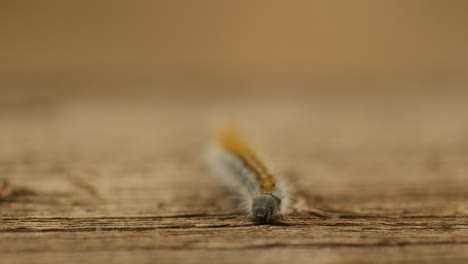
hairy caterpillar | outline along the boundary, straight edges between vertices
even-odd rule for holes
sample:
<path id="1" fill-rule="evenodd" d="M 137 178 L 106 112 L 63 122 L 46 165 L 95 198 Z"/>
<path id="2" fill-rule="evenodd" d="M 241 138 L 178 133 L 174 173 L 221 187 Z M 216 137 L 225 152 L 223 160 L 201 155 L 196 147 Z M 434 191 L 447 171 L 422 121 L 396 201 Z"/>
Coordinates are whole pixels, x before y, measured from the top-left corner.
<path id="1" fill-rule="evenodd" d="M 290 199 L 286 185 L 277 178 L 273 176 L 264 164 L 257 156 L 253 150 L 239 134 L 238 132 L 232 129 L 223 129 L 219 134 L 216 144 L 210 151 L 209 160 L 214 176 L 230 189 L 241 196 L 242 207 L 245 212 L 250 218 L 259 223 L 271 223 L 283 218 L 289 212 L 290 206 Z"/>

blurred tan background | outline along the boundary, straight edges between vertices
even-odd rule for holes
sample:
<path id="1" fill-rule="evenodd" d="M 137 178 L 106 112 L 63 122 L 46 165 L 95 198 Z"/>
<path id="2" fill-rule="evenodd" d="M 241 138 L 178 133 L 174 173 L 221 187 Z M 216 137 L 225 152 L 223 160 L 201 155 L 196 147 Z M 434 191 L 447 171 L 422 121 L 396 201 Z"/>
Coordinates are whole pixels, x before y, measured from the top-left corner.
<path id="1" fill-rule="evenodd" d="M 31 82 L 35 84 L 39 81 L 55 85 L 60 81 L 64 90 L 97 88 L 76 83 L 80 81 L 95 81 L 113 82 L 113 86 L 100 85 L 100 89 L 116 89 L 122 81 L 129 83 L 145 83 L 145 85 L 133 85 L 132 89 L 157 87 L 149 84 L 163 81 L 180 85 L 181 80 L 192 82 L 219 81 L 223 84 L 234 81 L 248 82 L 303 81 L 327 83 L 343 83 L 340 87 L 352 86 L 349 82 L 359 85 L 366 81 L 377 81 L 382 84 L 388 81 L 458 82 L 466 79 L 468 68 L 468 3 L 463 1 L 266 1 L 107 1 L 5 1 L 0 4 L 0 30 L 2 37 L 0 44 L 0 79 L 3 89 L 17 90 L 21 88 L 29 90 Z M 242 84 L 233 89 L 243 89 Z"/>

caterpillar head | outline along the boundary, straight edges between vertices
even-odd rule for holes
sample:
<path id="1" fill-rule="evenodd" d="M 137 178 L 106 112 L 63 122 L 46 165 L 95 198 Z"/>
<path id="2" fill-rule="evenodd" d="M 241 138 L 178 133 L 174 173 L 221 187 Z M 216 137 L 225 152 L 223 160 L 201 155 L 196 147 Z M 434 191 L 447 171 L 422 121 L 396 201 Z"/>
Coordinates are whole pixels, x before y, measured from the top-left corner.
<path id="1" fill-rule="evenodd" d="M 273 222 L 277 220 L 280 216 L 280 208 L 281 200 L 277 197 L 271 194 L 261 194 L 261 195 L 254 197 L 252 203 L 251 211 L 251 215 L 256 222 L 264 224 Z"/>

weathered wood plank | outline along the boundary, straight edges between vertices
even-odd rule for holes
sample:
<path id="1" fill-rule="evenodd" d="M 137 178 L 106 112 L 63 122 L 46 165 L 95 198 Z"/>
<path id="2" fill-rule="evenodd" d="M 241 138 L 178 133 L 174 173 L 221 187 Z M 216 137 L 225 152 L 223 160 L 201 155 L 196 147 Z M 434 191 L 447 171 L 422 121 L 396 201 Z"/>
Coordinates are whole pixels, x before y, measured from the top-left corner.
<path id="1" fill-rule="evenodd" d="M 382 95 L 374 93 L 314 94 L 305 93 L 287 97 L 253 95 L 247 100 L 243 97 L 197 97 L 180 99 L 169 97 L 83 99 L 57 98 L 48 103 L 30 108 L 14 104 L 1 113 L 0 134 L 0 177 L 9 183 L 0 186 L 0 257 L 4 263 L 60 263 L 73 261 L 83 263 L 174 262 L 275 263 L 291 261 L 312 261 L 320 263 L 443 263 L 465 263 L 468 259 L 468 115 L 465 91 L 459 92 L 405 93 L 404 100 L 398 92 Z M 222 189 L 208 174 L 203 163 L 203 154 L 213 128 L 223 120 L 233 120 L 241 126 L 278 175 L 294 178 L 297 191 L 297 211 L 279 225 L 256 225 L 238 215 Z"/>

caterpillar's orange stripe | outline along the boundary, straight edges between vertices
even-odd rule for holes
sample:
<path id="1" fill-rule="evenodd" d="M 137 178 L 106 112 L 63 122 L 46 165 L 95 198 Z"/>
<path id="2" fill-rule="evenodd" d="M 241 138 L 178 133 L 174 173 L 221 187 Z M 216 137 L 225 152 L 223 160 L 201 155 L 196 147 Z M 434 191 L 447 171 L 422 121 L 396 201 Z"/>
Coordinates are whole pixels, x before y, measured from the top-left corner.
<path id="1" fill-rule="evenodd" d="M 254 151 L 250 147 L 239 135 L 235 130 L 231 129 L 225 129 L 221 131 L 219 139 L 221 146 L 226 150 L 240 159 L 244 164 L 253 174 L 263 193 L 270 193 L 274 191 L 275 185 L 275 181 L 273 177 L 269 172 L 262 162 L 258 159 Z"/>

